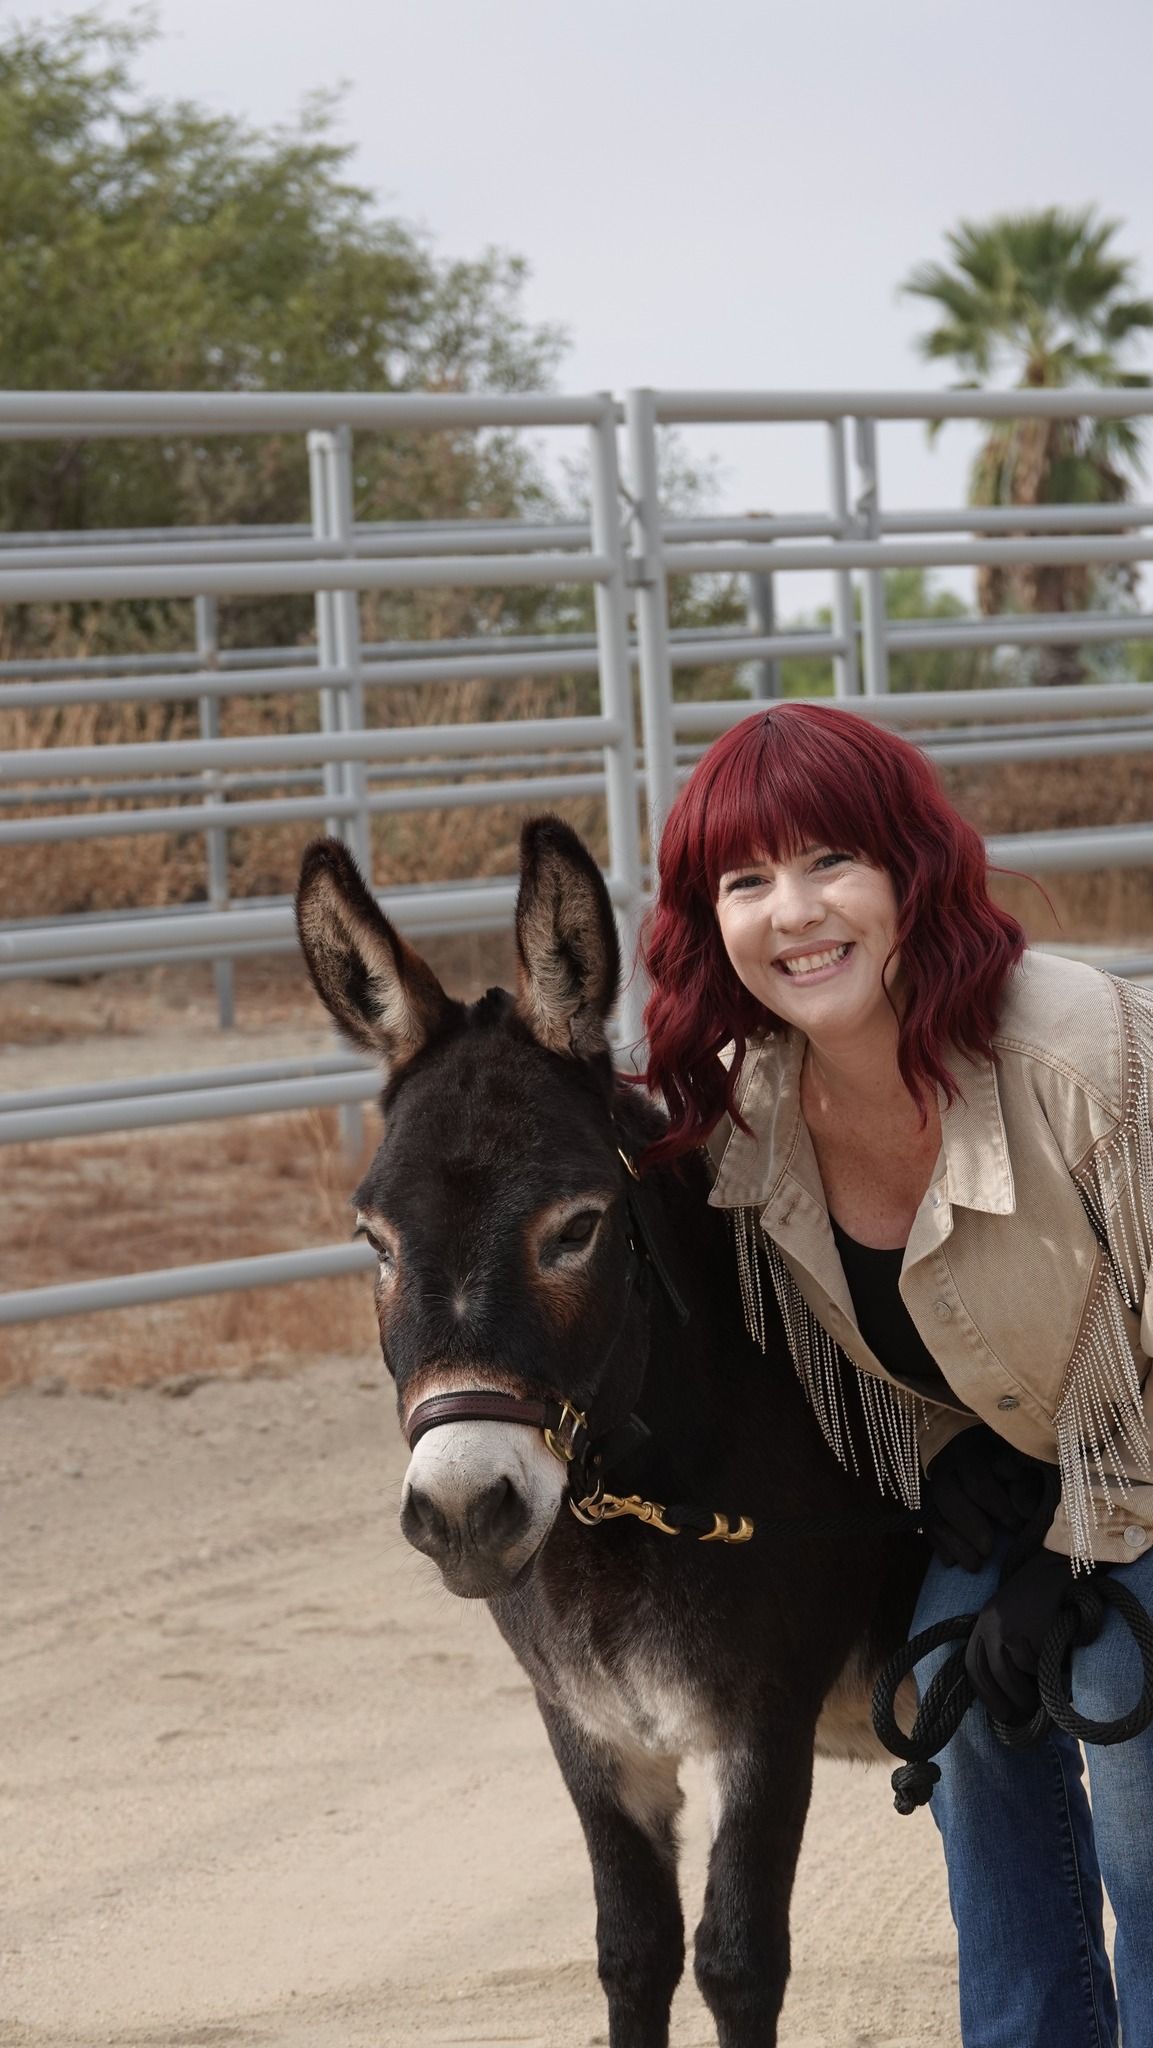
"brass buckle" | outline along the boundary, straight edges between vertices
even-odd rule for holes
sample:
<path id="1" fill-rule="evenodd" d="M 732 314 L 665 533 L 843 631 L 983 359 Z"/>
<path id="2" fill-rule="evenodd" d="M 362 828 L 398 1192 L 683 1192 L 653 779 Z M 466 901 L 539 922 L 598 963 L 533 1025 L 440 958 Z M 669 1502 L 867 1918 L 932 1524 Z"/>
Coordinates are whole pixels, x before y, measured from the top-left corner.
<path id="1" fill-rule="evenodd" d="M 542 1432 L 547 1449 L 563 1464 L 571 1463 L 574 1456 L 575 1439 L 579 1430 L 587 1428 L 586 1416 L 565 1400 L 561 1404 L 561 1417 L 556 1432 L 550 1427 L 545 1427 Z"/>

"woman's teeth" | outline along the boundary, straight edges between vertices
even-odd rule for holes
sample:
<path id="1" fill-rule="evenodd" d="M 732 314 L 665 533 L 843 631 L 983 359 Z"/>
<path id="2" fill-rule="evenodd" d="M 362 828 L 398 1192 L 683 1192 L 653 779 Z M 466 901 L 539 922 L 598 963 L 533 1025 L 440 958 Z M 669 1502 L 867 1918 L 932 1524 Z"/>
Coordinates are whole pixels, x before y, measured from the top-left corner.
<path id="1" fill-rule="evenodd" d="M 851 947 L 847 942 L 825 952 L 804 956 L 795 957 L 779 963 L 787 974 L 798 976 L 814 972 L 837 964 L 846 957 Z"/>

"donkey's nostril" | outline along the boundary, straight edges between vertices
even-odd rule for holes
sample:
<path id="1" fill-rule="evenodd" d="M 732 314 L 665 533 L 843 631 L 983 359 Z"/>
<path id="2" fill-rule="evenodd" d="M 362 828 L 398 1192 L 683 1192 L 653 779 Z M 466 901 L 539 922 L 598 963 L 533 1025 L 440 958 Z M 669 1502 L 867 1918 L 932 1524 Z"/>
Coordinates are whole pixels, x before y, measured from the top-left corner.
<path id="1" fill-rule="evenodd" d="M 403 1504 L 400 1517 L 403 1534 L 414 1547 L 429 1554 L 438 1555 L 446 1549 L 448 1537 L 448 1524 L 444 1515 L 431 1498 L 410 1487 Z"/>
<path id="2" fill-rule="evenodd" d="M 497 1480 L 475 1499 L 470 1508 L 468 1520 L 473 1540 L 478 1548 L 504 1549 L 522 1533 L 528 1518 L 528 1506 L 506 1476 Z"/>

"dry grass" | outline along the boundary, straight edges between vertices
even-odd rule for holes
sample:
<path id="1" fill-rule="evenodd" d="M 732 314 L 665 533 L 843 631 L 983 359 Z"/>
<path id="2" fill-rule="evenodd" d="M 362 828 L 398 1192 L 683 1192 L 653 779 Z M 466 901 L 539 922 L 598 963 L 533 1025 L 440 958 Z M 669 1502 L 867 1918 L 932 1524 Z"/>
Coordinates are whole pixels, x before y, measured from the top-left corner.
<path id="1" fill-rule="evenodd" d="M 348 1236 L 351 1224 L 347 1201 L 360 1165 L 342 1160 L 334 1114 L 312 1111 L 299 1114 L 9 1149 L 5 1157 L 6 1219 L 1 1265 L 4 1288 L 58 1283 L 158 1267 L 291 1250 Z M 19 1327 L 5 1333 L 0 1388 L 57 1378 L 76 1388 L 153 1384 L 191 1373 L 240 1376 L 279 1371 L 325 1353 L 363 1350 L 367 1361 L 375 1361 L 376 1341 L 370 1284 L 363 1276 L 213 1297 Z"/>
<path id="2" fill-rule="evenodd" d="M 192 801 L 187 831 L 70 841 L 11 848 L 4 855 L 3 915 L 32 918 L 203 901 L 207 893 L 206 849 Z M 373 821 L 374 867 L 382 886 L 515 872 L 520 824 L 540 804 L 445 808 L 379 816 Z M 527 719 L 589 710 L 588 691 L 579 677 L 571 682 L 459 683 L 378 692 L 369 705 L 374 724 L 398 727 Z M 142 704 L 0 712 L 0 748 L 28 750 L 188 738 L 199 732 L 193 704 Z M 317 821 L 235 829 L 229 834 L 230 890 L 235 897 L 283 894 L 291 890 L 304 846 L 323 827 Z M 222 700 L 221 733 L 226 738 L 317 729 L 317 699 L 310 695 Z M 601 853 L 605 851 L 604 805 L 598 800 L 577 798 L 558 807 Z M 152 807 L 145 803 L 97 800 L 68 806 L 74 815 Z M 6 817 L 39 816 L 37 806 L 5 806 Z M 300 788 L 251 792 L 255 798 L 302 794 Z M 428 780 L 440 782 L 443 769 L 432 760 Z M 163 796 L 154 800 L 166 806 L 179 800 Z M 510 751 L 516 751 L 515 731 L 510 731 Z"/>
<path id="3" fill-rule="evenodd" d="M 962 813 L 986 835 L 1153 821 L 1153 755 L 1121 754 L 1039 763 L 1010 763 L 990 768 L 953 769 L 943 777 L 947 790 Z M 996 894 L 1021 919 L 1032 938 L 1096 942 L 1118 939 L 1147 947 L 1153 939 L 1153 868 L 1057 874 L 1042 878 L 1052 911 L 1035 883 L 998 878 Z"/>

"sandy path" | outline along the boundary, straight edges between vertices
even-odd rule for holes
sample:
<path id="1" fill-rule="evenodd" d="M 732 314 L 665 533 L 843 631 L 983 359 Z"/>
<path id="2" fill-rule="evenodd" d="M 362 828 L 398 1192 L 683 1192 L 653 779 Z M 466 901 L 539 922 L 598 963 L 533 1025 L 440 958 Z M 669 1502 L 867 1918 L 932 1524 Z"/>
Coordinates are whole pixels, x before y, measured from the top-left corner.
<path id="1" fill-rule="evenodd" d="M 287 1380 L 205 1384 L 189 1398 L 14 1395 L 0 1406 L 0 1481 L 6 1501 L 0 1696 L 0 1827 L 5 1959 L 0 1967 L 0 2039 L 7 2048 L 225 2048 L 393 2048 L 393 2044 L 524 2043 L 583 2048 L 606 2037 L 592 1961 L 592 1895 L 582 1843 L 522 1677 L 482 1609 L 452 1600 L 399 1537 L 392 1512 L 404 1458 L 376 1370 L 339 1358 Z M 826 1765 L 820 1775 L 795 1908 L 795 1964 L 783 2048 L 954 2048 L 952 1940 L 936 1840 L 929 1818 L 897 1819 L 882 1774 Z M 691 1781 L 685 1876 L 691 1911 L 701 1891 L 705 1828 L 698 1784 Z M 691 1985 L 680 1993 L 674 2038 L 680 2048 L 713 2040 Z"/>

